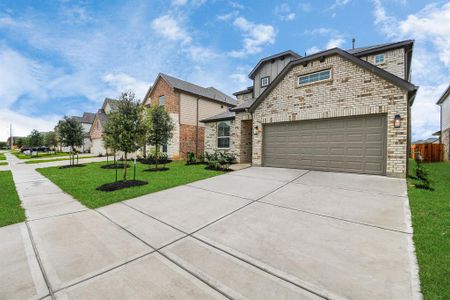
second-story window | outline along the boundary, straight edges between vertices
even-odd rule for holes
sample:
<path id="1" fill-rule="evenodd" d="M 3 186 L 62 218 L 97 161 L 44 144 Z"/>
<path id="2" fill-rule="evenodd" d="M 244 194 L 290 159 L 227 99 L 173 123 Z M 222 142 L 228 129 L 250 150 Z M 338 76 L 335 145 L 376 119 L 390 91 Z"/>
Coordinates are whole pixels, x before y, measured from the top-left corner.
<path id="1" fill-rule="evenodd" d="M 158 102 L 159 106 L 164 106 L 165 102 L 165 98 L 162 94 L 162 96 L 159 96 L 159 104 Z"/>
<path id="2" fill-rule="evenodd" d="M 376 64 L 380 64 L 385 62 L 385 55 L 383 54 L 377 54 L 379 55 L 375 55 L 374 59 L 374 63 Z"/>
<path id="3" fill-rule="evenodd" d="M 261 87 L 265 87 L 269 85 L 270 81 L 270 76 L 265 76 L 267 77 L 262 77 L 261 80 Z"/>
<path id="4" fill-rule="evenodd" d="M 315 82 L 327 80 L 331 78 L 331 70 L 329 69 L 327 70 L 325 70 L 309 74 L 306 75 L 302 75 L 298 77 L 298 83 L 299 85 L 303 85 L 313 83 Z"/>

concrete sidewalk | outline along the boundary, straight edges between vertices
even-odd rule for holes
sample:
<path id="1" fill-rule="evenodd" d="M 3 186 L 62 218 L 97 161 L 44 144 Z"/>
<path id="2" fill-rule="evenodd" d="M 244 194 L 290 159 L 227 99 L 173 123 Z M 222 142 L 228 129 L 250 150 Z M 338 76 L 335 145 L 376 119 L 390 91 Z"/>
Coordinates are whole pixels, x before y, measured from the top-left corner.
<path id="1" fill-rule="evenodd" d="M 0 298 L 15 299 L 32 298 L 89 299 L 329 299 L 420 299 L 405 180 L 376 176 L 315 172 L 300 170 L 265 168 L 251 168 L 211 178 L 92 210 L 88 210 L 29 166 L 17 165 L 12 161 L 13 175 L 29 218 L 26 223 L 0 228 L 0 257 L 4 258 L 0 264 Z"/>

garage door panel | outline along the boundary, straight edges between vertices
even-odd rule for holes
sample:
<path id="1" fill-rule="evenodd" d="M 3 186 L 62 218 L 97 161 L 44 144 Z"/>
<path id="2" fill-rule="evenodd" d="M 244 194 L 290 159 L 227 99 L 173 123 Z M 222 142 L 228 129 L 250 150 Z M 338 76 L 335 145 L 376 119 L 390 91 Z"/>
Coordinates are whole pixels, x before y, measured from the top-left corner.
<path id="1" fill-rule="evenodd" d="M 339 171 L 374 174 L 384 174 L 386 157 L 386 117 L 382 115 L 334 119 L 326 119 L 310 121 L 300 121 L 264 125 L 263 150 L 263 162 L 265 166 L 309 169 L 327 171 Z"/>

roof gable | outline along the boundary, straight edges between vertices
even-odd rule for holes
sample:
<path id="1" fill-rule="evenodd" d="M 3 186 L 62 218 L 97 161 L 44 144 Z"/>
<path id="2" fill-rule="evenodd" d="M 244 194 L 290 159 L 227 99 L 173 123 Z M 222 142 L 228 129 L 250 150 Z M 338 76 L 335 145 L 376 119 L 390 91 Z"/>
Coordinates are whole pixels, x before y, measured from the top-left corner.
<path id="1" fill-rule="evenodd" d="M 254 78 L 257 72 L 262 66 L 264 64 L 268 61 L 269 61 L 280 58 L 284 56 L 291 56 L 295 58 L 296 59 L 301 58 L 301 56 L 295 52 L 291 50 L 288 50 L 283 52 L 272 55 L 268 57 L 262 58 L 256 65 L 249 74 L 248 77 L 252 79 Z"/>
<path id="2" fill-rule="evenodd" d="M 436 104 L 438 105 L 442 104 L 445 100 L 449 98 L 450 94 L 450 86 L 449 84 L 448 88 L 447 88 L 439 99 L 437 103 Z"/>
<path id="3" fill-rule="evenodd" d="M 282 81 L 289 71 L 295 66 L 310 62 L 314 60 L 323 58 L 334 55 L 338 55 L 347 60 L 375 74 L 389 82 L 413 94 L 412 97 L 419 88 L 407 81 L 373 65 L 343 50 L 339 48 L 334 48 L 320 52 L 292 61 L 287 65 L 252 104 L 249 109 L 252 113 L 256 108 L 277 85 L 278 83 Z"/>

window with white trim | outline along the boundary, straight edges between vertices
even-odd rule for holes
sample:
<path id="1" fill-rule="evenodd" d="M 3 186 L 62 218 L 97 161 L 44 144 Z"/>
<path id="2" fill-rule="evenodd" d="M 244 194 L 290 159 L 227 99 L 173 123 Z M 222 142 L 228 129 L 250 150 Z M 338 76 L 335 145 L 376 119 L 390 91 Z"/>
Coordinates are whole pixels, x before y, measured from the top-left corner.
<path id="1" fill-rule="evenodd" d="M 325 70 L 309 74 L 305 75 L 300 75 L 298 78 L 298 83 L 299 85 L 303 85 L 321 81 L 327 80 L 331 78 L 331 70 L 329 69 L 327 70 Z"/>
<path id="2" fill-rule="evenodd" d="M 376 55 L 375 55 L 374 59 L 374 63 L 376 64 L 380 64 L 385 62 L 385 55 L 383 54 L 378 54 Z"/>
<path id="3" fill-rule="evenodd" d="M 270 76 L 265 76 L 267 77 L 262 77 L 261 80 L 261 87 L 265 87 L 269 85 L 270 81 Z"/>
<path id="4" fill-rule="evenodd" d="M 165 98 L 163 94 L 161 97 L 160 95 L 158 101 L 159 99 L 159 106 L 164 106 L 165 102 Z"/>
<path id="5" fill-rule="evenodd" d="M 230 146 L 230 122 L 228 121 L 221 121 L 223 122 L 219 122 L 217 126 L 218 126 L 217 131 L 218 132 L 217 137 L 217 142 L 218 148 L 229 148 Z"/>

